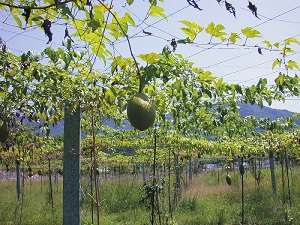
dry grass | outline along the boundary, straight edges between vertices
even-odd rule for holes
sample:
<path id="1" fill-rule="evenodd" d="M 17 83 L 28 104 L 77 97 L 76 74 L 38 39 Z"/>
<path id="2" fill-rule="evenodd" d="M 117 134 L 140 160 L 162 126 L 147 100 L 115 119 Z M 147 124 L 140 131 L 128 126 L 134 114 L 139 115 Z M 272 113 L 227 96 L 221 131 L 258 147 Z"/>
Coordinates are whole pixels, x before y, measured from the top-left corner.
<path id="1" fill-rule="evenodd" d="M 228 184 L 224 183 L 220 183 L 216 185 L 208 185 L 203 183 L 196 180 L 194 180 L 192 184 L 184 191 L 183 196 L 184 197 L 191 198 L 195 196 L 199 197 L 200 199 L 202 196 L 213 195 L 224 195 L 224 194 L 232 192 L 232 189 Z"/>

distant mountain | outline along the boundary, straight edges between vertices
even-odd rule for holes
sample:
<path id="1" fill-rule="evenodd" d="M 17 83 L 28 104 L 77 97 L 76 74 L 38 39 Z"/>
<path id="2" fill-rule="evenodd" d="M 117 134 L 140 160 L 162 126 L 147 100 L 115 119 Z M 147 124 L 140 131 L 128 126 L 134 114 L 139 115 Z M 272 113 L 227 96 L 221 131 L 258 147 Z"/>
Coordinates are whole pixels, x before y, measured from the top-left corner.
<path id="1" fill-rule="evenodd" d="M 281 110 L 268 107 L 266 107 L 260 108 L 260 106 L 256 104 L 252 105 L 248 104 L 240 104 L 240 113 L 242 117 L 250 116 L 254 116 L 257 118 L 269 118 L 272 120 L 278 119 L 279 118 L 286 117 L 290 116 L 296 113 L 286 110 Z"/>
<path id="2" fill-rule="evenodd" d="M 58 122 L 57 125 L 51 126 L 50 127 L 50 135 L 55 136 L 59 136 L 57 135 L 63 134 L 64 130 L 64 120 L 62 120 Z M 113 119 L 105 119 L 102 121 L 103 125 L 106 125 L 111 127 L 115 129 L 119 129 L 119 127 L 115 125 L 115 123 Z M 128 120 L 124 120 L 123 123 L 123 125 L 126 127 L 123 129 L 132 129 L 132 128 Z M 82 134 L 83 137 L 86 137 L 86 134 Z"/>
<path id="3" fill-rule="evenodd" d="M 260 108 L 258 105 L 240 104 L 240 113 L 242 117 L 250 116 L 254 116 L 257 118 L 269 118 L 273 120 L 280 118 L 290 116 L 295 113 L 287 110 L 281 110 L 268 107 L 266 107 Z M 56 125 L 54 127 L 50 126 L 50 134 L 53 136 L 57 136 L 64 133 L 64 121 L 62 120 Z M 103 124 L 107 125 L 116 129 L 120 128 L 116 126 L 113 120 L 114 119 L 105 119 L 104 121 L 103 119 Z M 124 119 L 123 123 L 125 127 L 124 129 L 133 129 L 130 125 L 129 121 Z M 296 122 L 299 126 L 300 124 L 300 119 L 299 118 Z M 35 132 L 39 132 L 39 128 L 37 127 Z M 172 116 L 166 116 L 169 120 Z M 85 136 L 87 135 L 82 135 Z"/>

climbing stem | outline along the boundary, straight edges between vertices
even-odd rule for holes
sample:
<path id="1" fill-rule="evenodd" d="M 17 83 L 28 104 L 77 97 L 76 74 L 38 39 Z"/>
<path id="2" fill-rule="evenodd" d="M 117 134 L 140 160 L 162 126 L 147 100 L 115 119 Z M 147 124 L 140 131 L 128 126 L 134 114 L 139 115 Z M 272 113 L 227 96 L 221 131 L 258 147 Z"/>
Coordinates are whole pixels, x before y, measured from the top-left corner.
<path id="1" fill-rule="evenodd" d="M 130 53 L 135 65 L 140 82 L 139 89 L 139 93 L 143 92 L 142 91 L 143 86 L 142 83 L 142 75 L 139 68 L 137 61 L 133 53 L 131 45 L 129 38 L 127 34 L 122 27 L 116 16 L 102 1 L 98 0 L 99 3 L 104 7 L 105 7 L 108 12 L 113 16 L 120 28 L 125 37 L 128 44 L 129 49 Z"/>

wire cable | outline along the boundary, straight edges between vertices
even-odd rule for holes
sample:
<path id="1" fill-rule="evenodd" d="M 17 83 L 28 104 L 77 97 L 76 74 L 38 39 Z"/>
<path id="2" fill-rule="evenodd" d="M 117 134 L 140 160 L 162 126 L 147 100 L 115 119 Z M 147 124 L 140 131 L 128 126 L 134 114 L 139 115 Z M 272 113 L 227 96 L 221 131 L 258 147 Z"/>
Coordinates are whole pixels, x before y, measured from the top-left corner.
<path id="1" fill-rule="evenodd" d="M 262 22 L 252 27 L 253 28 L 255 28 L 271 21 L 274 19 L 286 14 L 295 10 L 299 8 L 300 8 L 300 4 L 299 6 L 297 6 L 280 14 L 268 19 L 268 20 Z M 226 41 L 221 41 L 223 42 L 217 43 L 214 45 L 208 48 L 203 50 L 190 55 L 184 58 L 187 59 L 193 57 L 199 54 L 209 50 L 225 42 Z"/>

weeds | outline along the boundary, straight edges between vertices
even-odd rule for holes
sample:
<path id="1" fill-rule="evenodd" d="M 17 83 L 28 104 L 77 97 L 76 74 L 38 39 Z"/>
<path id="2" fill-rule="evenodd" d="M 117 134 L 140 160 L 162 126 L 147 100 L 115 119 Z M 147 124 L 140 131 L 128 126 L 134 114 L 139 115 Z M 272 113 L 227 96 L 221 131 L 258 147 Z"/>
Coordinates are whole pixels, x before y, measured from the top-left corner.
<path id="1" fill-rule="evenodd" d="M 220 183 L 216 183 L 216 176 L 212 176 L 209 172 L 205 174 L 199 174 L 182 194 L 181 199 L 172 213 L 172 218 L 168 218 L 168 198 L 164 196 L 168 188 L 160 188 L 160 210 L 162 223 L 170 225 L 233 225 L 241 223 L 241 189 L 239 172 L 231 172 L 232 176 L 232 185 L 228 186 L 225 180 L 226 172 L 220 172 Z M 49 184 L 46 177 L 42 183 L 42 190 L 39 179 L 32 181 L 31 192 L 29 181 L 25 181 L 23 202 L 22 223 L 19 222 L 20 215 L 20 207 L 17 198 L 15 181 L 0 181 L 0 224 L 7 225 L 35 225 L 46 224 L 44 225 L 62 224 L 62 184 L 61 180 L 53 193 L 54 212 L 52 214 L 52 207 L 49 201 Z M 255 179 L 251 176 L 245 177 L 245 224 L 268 225 L 297 225 L 300 220 L 300 190 L 297 188 L 300 184 L 299 178 L 295 175 L 291 188 L 291 195 L 294 200 L 292 206 L 283 203 L 281 198 L 282 192 L 279 184 L 278 192 L 278 196 L 273 194 L 268 170 L 261 170 L 264 177 L 259 186 L 255 184 Z M 146 197 L 146 191 L 151 190 L 152 182 L 141 190 L 143 183 L 141 179 L 134 179 L 130 176 L 126 176 L 120 179 L 101 180 L 100 185 L 100 195 L 101 225 L 108 225 L 112 224 L 121 225 L 149 225 L 149 208 L 141 206 L 140 202 L 142 193 Z M 91 214 L 90 199 L 87 193 L 89 183 L 87 178 L 83 177 L 82 182 L 82 191 L 81 211 L 82 224 L 91 225 Z M 277 182 L 280 182 L 280 167 L 276 172 Z M 298 173 L 300 168 L 293 168 L 294 175 Z M 156 182 L 163 187 L 163 183 Z M 172 193 L 175 187 L 171 187 Z M 146 202 L 150 199 L 145 199 Z"/>

